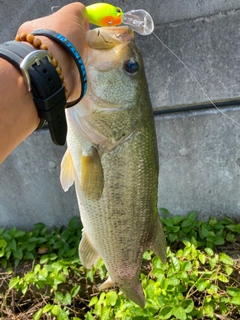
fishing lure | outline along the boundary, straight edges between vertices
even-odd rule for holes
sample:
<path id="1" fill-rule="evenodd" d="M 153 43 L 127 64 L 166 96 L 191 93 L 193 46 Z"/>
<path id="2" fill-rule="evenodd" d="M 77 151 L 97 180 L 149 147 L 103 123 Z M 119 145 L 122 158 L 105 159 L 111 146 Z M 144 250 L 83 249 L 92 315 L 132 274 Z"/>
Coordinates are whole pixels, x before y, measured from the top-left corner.
<path id="1" fill-rule="evenodd" d="M 87 6 L 86 8 L 89 20 L 89 22 L 93 24 L 101 27 L 112 26 L 116 26 L 121 24 L 125 24 L 130 26 L 134 31 L 142 35 L 148 35 L 152 33 L 154 29 L 154 23 L 152 18 L 149 13 L 142 9 L 127 11 L 129 12 L 124 13 L 121 8 L 112 5 L 107 3 L 98 3 Z"/>

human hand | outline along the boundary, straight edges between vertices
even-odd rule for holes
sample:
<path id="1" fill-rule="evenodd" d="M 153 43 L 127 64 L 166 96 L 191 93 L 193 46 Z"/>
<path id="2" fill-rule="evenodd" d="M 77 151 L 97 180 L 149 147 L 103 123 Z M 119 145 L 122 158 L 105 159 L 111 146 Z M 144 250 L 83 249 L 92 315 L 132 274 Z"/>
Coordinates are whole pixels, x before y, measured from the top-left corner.
<path id="1" fill-rule="evenodd" d="M 87 13 L 84 5 L 78 1 L 67 5 L 63 7 L 56 12 L 48 16 L 47 16 L 23 23 L 18 30 L 17 34 L 26 33 L 30 33 L 38 29 L 51 29 L 61 34 L 69 40 L 76 47 L 84 62 L 86 55 L 86 51 L 85 40 L 86 32 L 89 28 Z M 80 82 L 78 69 L 71 57 L 62 46 L 50 39 L 42 36 L 38 36 L 43 43 L 47 45 L 48 49 L 58 61 L 59 65 L 62 69 L 62 73 L 64 77 L 69 94 L 69 101 L 77 99 L 80 95 Z"/>

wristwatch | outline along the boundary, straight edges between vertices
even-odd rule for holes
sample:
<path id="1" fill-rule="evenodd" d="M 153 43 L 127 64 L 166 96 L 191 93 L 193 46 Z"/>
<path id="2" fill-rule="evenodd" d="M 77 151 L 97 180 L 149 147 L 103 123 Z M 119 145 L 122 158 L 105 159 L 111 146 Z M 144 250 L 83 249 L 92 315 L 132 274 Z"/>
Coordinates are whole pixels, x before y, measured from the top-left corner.
<path id="1" fill-rule="evenodd" d="M 24 43 L 15 41 L 8 41 L 0 45 L 0 57 L 6 60 L 15 66 L 22 74 L 26 83 L 28 91 L 31 91 L 33 96 L 33 100 L 36 106 L 39 117 L 41 126 L 47 122 L 48 124 L 53 142 L 58 145 L 64 145 L 66 140 L 67 128 L 65 113 L 66 99 L 65 92 L 65 88 L 62 84 L 61 80 L 54 66 L 52 65 L 48 50 L 36 50 L 30 46 Z"/>

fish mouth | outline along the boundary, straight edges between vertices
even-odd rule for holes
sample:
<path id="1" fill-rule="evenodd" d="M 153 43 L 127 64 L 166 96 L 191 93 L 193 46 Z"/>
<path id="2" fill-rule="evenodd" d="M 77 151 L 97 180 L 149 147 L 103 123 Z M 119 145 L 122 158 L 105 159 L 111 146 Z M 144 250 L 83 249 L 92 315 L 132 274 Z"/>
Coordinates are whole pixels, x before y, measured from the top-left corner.
<path id="1" fill-rule="evenodd" d="M 117 44 L 129 42 L 133 40 L 134 38 L 134 33 L 132 29 L 126 26 L 120 26 L 116 27 L 108 27 L 98 28 L 91 30 L 87 32 L 86 41 L 89 47 L 93 49 L 103 50 L 110 49 L 117 45 Z"/>

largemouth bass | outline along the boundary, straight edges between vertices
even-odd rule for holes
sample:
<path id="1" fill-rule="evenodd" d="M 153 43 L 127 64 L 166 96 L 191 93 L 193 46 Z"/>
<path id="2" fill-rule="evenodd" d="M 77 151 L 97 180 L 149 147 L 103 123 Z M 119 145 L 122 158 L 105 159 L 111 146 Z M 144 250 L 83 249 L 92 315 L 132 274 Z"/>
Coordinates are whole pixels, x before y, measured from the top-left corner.
<path id="1" fill-rule="evenodd" d="M 76 106 L 66 110 L 68 126 L 67 144 L 68 148 L 63 158 L 61 166 L 61 182 L 65 192 L 74 182 L 76 190 L 83 228 L 83 235 L 79 247 L 80 260 L 86 268 L 90 268 L 101 256 L 110 275 L 106 282 L 101 285 L 100 290 L 116 285 L 133 301 L 143 308 L 145 304 L 145 297 L 139 279 L 143 252 L 147 249 L 151 249 L 164 263 L 165 259 L 166 246 L 164 234 L 159 218 L 157 207 L 158 173 L 158 159 L 154 121 L 142 57 L 135 44 L 133 31 L 127 27 L 108 27 L 91 30 L 87 34 L 87 58 L 85 62 L 89 84 L 88 92 L 82 101 Z"/>

